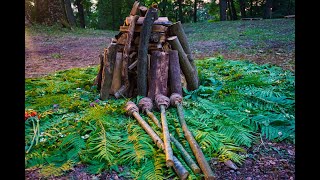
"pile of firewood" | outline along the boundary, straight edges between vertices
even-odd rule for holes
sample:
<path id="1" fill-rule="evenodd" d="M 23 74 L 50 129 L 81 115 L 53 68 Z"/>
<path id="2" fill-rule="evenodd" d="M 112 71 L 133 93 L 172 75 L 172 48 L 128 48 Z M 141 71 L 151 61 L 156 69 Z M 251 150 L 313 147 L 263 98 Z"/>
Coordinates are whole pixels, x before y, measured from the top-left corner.
<path id="1" fill-rule="evenodd" d="M 104 50 L 104 54 L 100 56 L 100 69 L 94 84 L 95 84 L 100 92 L 100 99 L 104 100 L 108 98 L 112 95 L 117 98 L 126 97 L 134 97 L 138 95 L 151 98 L 153 100 L 158 93 L 167 96 L 173 93 L 177 93 L 182 95 L 182 87 L 186 87 L 189 90 L 194 90 L 198 88 L 199 84 L 197 71 L 191 51 L 185 34 L 182 26 L 180 22 L 174 23 L 170 22 L 167 17 L 158 17 L 158 10 L 156 5 L 153 5 L 149 8 L 141 6 L 137 0 L 134 4 L 129 16 L 125 20 L 123 26 L 120 26 L 120 31 L 112 40 L 109 46 Z"/>

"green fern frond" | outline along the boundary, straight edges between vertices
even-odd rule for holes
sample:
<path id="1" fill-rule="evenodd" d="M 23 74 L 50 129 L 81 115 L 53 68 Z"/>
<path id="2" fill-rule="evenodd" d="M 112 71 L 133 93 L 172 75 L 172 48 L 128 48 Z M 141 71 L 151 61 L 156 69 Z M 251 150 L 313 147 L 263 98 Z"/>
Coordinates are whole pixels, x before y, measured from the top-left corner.
<path id="1" fill-rule="evenodd" d="M 45 177 L 54 176 L 58 176 L 63 175 L 63 173 L 69 170 L 73 167 L 74 163 L 74 162 L 70 160 L 66 162 L 60 166 L 57 166 L 53 164 L 50 164 L 46 166 L 43 166 L 40 171 L 40 174 Z"/>

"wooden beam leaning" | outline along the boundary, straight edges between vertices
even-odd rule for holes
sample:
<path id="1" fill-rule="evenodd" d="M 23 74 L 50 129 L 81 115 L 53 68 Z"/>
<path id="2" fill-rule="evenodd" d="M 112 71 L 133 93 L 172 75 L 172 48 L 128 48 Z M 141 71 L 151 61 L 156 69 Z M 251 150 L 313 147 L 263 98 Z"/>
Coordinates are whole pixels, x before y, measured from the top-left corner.
<path id="1" fill-rule="evenodd" d="M 135 27 L 135 23 L 139 17 L 140 16 L 137 15 L 133 16 L 129 16 L 132 18 L 131 23 L 129 26 L 129 30 L 127 34 L 127 41 L 124 47 L 123 52 L 122 68 L 122 72 L 121 74 L 123 83 L 124 83 L 116 93 L 114 94 L 116 98 L 118 98 L 122 95 L 126 94 L 130 84 L 128 76 L 128 67 L 129 55 L 131 48 L 131 43 L 133 36 Z"/>
<path id="2" fill-rule="evenodd" d="M 139 108 L 132 102 L 130 101 L 126 103 L 125 110 L 129 116 L 134 116 L 140 125 L 147 133 L 150 136 L 157 146 L 159 148 L 162 150 L 164 150 L 164 144 L 160 137 L 159 137 L 147 123 L 147 122 L 143 120 L 141 116 L 139 114 Z M 173 157 L 173 167 L 179 178 L 183 180 L 186 180 L 189 175 L 189 173 L 178 159 L 174 156 Z"/>
<path id="3" fill-rule="evenodd" d="M 100 64 L 98 73 L 94 82 L 93 85 L 96 85 L 98 90 L 100 91 L 101 89 L 102 73 L 103 72 L 104 56 L 101 54 L 99 54 L 99 56 Z"/>
<path id="4" fill-rule="evenodd" d="M 177 50 L 178 52 L 180 66 L 183 73 L 186 79 L 187 83 L 188 90 L 194 90 L 198 88 L 199 86 L 198 81 L 198 77 L 196 71 L 197 70 L 193 68 L 186 54 L 183 49 L 177 36 L 172 36 L 168 38 L 167 39 L 167 40 L 170 44 L 173 50 Z"/>
<path id="5" fill-rule="evenodd" d="M 170 36 L 177 36 L 185 53 L 186 53 L 189 60 L 193 69 L 196 70 L 193 72 L 197 74 L 194 75 L 198 78 L 198 74 L 195 63 L 194 64 L 194 59 L 189 45 L 186 34 L 185 34 L 184 30 L 180 21 L 177 22 L 169 26 L 168 29 Z"/>
<path id="6" fill-rule="evenodd" d="M 104 61 L 102 76 L 101 87 L 100 94 L 100 98 L 101 100 L 105 100 L 109 97 L 111 85 L 112 83 L 112 78 L 115 60 L 116 60 L 117 48 L 117 44 L 112 42 L 106 50 L 105 48 Z"/>
<path id="7" fill-rule="evenodd" d="M 142 25 L 142 29 L 140 33 L 139 45 L 138 52 L 137 75 L 137 89 L 138 95 L 145 96 L 147 95 L 147 70 L 148 64 L 147 62 L 148 46 L 151 33 L 152 26 L 154 21 L 158 18 L 158 10 L 155 8 L 150 7 L 147 12 L 144 20 Z"/>
<path id="8" fill-rule="evenodd" d="M 189 130 L 185 121 L 183 111 L 182 102 L 182 98 L 179 94 L 175 93 L 173 93 L 170 97 L 170 101 L 171 105 L 176 106 L 177 108 L 178 115 L 182 129 L 187 140 L 192 150 L 193 154 L 194 154 L 199 165 L 201 169 L 204 174 L 206 180 L 212 180 L 216 179 L 216 178 L 207 161 L 206 160 L 204 155 L 200 147 L 197 142 L 194 138 L 192 134 Z"/>

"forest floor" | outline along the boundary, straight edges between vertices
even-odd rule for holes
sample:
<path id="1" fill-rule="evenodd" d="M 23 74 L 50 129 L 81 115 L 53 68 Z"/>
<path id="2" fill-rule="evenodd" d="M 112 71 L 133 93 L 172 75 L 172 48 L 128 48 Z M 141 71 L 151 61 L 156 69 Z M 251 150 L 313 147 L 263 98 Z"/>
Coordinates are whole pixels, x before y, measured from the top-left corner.
<path id="1" fill-rule="evenodd" d="M 267 63 L 274 64 L 291 71 L 295 71 L 295 19 L 273 19 L 273 20 L 218 22 L 210 23 L 206 22 L 198 23 L 184 24 L 185 31 L 187 35 L 192 51 L 197 59 L 203 59 L 208 57 L 221 56 L 225 59 L 238 60 L 249 60 L 259 64 L 263 64 Z M 111 43 L 111 38 L 119 32 L 115 31 L 108 31 L 85 29 L 68 30 L 57 27 L 46 27 L 35 25 L 30 27 L 26 27 L 25 38 L 25 78 L 40 77 L 56 71 L 79 67 L 95 66 L 99 64 L 99 55 Z M 215 171 L 218 179 L 231 180 L 239 179 L 243 180 L 276 179 L 295 179 L 295 145 L 290 143 L 282 142 L 277 143 L 264 140 L 248 149 L 248 157 L 242 165 L 236 170 L 232 170 L 222 163 L 218 163 L 213 160 L 210 163 Z M 84 173 L 84 165 L 79 165 L 62 177 L 54 177 L 49 179 L 124 179 L 118 174 L 122 174 L 120 166 L 120 172 L 111 172 L 95 175 Z M 28 169 L 25 173 L 26 179 L 41 179 L 38 173 L 38 169 Z"/>

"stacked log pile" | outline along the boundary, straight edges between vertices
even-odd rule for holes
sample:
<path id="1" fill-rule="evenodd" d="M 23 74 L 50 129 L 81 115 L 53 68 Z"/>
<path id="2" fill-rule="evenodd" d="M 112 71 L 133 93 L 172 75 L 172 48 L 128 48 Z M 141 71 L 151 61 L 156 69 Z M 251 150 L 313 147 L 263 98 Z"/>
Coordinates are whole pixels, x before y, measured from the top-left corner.
<path id="1" fill-rule="evenodd" d="M 142 96 L 151 98 L 153 100 L 158 93 L 167 96 L 173 93 L 182 94 L 181 82 L 188 90 L 194 90 L 198 88 L 199 84 L 197 71 L 189 45 L 181 23 L 173 23 L 166 17 L 159 17 L 157 5 L 153 5 L 149 8 L 141 6 L 137 0 L 133 5 L 129 16 L 124 21 L 123 26 L 120 26 L 120 31 L 112 40 L 109 46 L 105 48 L 104 53 L 100 55 L 100 69 L 94 84 L 95 84 L 100 92 L 100 99 L 104 100 L 112 96 L 116 98 Z"/>

